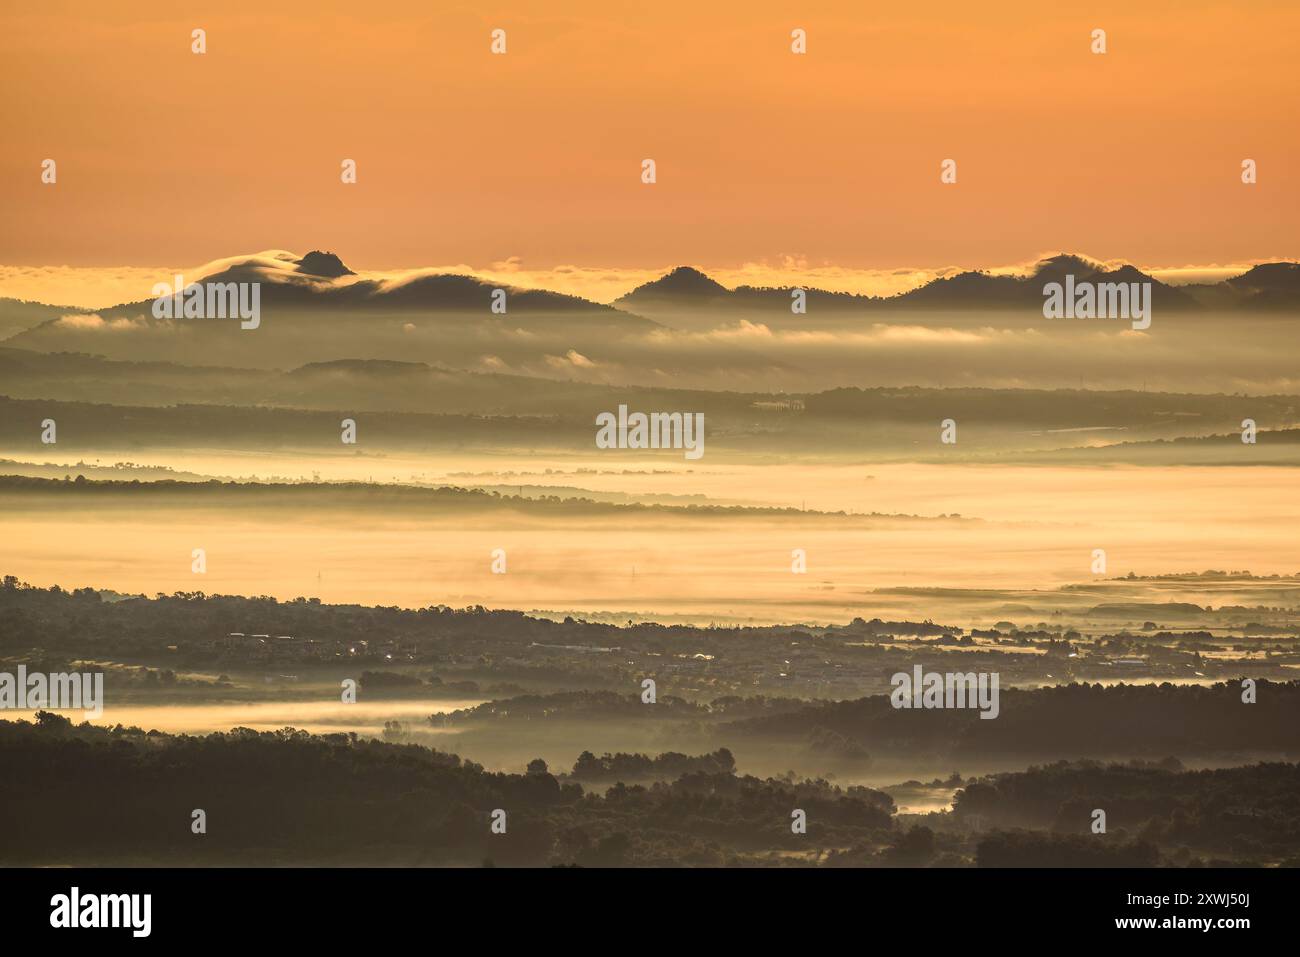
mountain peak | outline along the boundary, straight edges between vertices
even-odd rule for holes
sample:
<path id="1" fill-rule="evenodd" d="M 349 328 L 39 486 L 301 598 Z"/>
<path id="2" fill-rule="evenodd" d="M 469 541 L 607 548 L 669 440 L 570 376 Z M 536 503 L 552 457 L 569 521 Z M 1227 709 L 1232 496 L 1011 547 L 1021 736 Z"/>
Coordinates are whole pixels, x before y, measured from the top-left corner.
<path id="1" fill-rule="evenodd" d="M 726 295 L 729 290 L 699 270 L 689 266 L 678 266 L 660 278 L 639 286 L 623 298 L 630 298 L 638 296 L 665 297 L 692 297 Z"/>
<path id="2" fill-rule="evenodd" d="M 1068 274 L 1072 274 L 1079 277 L 1097 272 L 1100 267 L 1097 262 L 1075 254 L 1062 253 L 1043 259 L 1036 263 L 1031 275 L 1034 279 L 1058 279 Z"/>
<path id="3" fill-rule="evenodd" d="M 1100 271 L 1095 275 L 1107 281 L 1134 282 L 1151 282 L 1156 285 L 1163 286 L 1160 282 L 1131 264 L 1126 263 L 1113 270 L 1105 271 Z"/>
<path id="4" fill-rule="evenodd" d="M 1241 275 L 1227 280 L 1227 285 L 1245 292 L 1289 290 L 1293 292 L 1300 289 L 1300 264 L 1289 262 L 1273 262 L 1256 265 Z"/>
<path id="5" fill-rule="evenodd" d="M 333 252 L 325 252 L 313 250 L 295 262 L 299 272 L 322 277 L 333 278 L 355 274 Z"/>

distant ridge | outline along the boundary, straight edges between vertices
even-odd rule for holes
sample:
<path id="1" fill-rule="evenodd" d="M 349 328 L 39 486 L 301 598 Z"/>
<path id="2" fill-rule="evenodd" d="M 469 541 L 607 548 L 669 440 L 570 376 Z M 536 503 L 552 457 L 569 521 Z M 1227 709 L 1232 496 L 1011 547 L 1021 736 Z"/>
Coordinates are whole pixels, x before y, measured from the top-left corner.
<path id="1" fill-rule="evenodd" d="M 1019 275 L 970 270 L 937 278 L 909 291 L 885 297 L 824 290 L 811 285 L 771 287 L 741 285 L 731 290 L 696 267 L 682 265 L 606 304 L 550 290 L 518 288 L 469 275 L 416 270 L 395 278 L 358 276 L 336 253 L 314 249 L 303 255 L 277 250 L 222 259 L 185 278 L 188 282 L 259 282 L 263 308 L 368 317 L 377 313 L 475 314 L 488 323 L 505 316 L 488 311 L 495 289 L 506 290 L 510 322 L 568 317 L 589 329 L 602 325 L 613 332 L 636 332 L 681 320 L 710 321 L 729 310 L 767 313 L 771 321 L 801 321 L 790 312 L 792 289 L 802 289 L 810 314 L 852 315 L 911 310 L 1040 310 L 1044 285 L 1073 275 L 1075 282 L 1151 283 L 1154 308 L 1162 312 L 1193 312 L 1198 310 L 1300 312 L 1300 264 L 1284 261 L 1260 264 L 1222 282 L 1171 286 L 1128 264 L 1113 268 L 1086 256 L 1064 253 L 1047 256 Z M 100 309 L 70 308 L 0 298 L 0 330 L 9 329 L 8 343 L 27 347 L 34 332 L 51 329 L 63 315 L 97 313 L 107 320 L 149 318 L 151 298 Z M 41 338 L 34 348 L 53 348 Z"/>
<path id="2" fill-rule="evenodd" d="M 187 283 L 259 282 L 262 308 L 309 308 L 316 311 L 477 311 L 487 315 L 494 289 L 506 289 L 509 314 L 538 313 L 594 314 L 619 324 L 653 326 L 648 321 L 611 307 L 572 295 L 540 289 L 522 289 L 468 275 L 417 271 L 404 278 L 393 280 L 360 277 L 332 252 L 313 250 L 300 257 L 285 250 L 233 257 L 211 264 L 213 269 L 184 277 Z M 130 317 L 149 314 L 152 300 L 138 300 L 94 311 L 105 317 Z"/>
<path id="3" fill-rule="evenodd" d="M 615 301 L 614 305 L 648 316 L 663 316 L 676 309 L 748 309 L 778 307 L 788 312 L 792 289 L 803 288 L 811 312 L 814 308 L 848 312 L 915 308 L 968 310 L 1042 307 L 1044 285 L 1073 275 L 1075 282 L 1114 283 L 1151 283 L 1154 306 L 1162 311 L 1194 311 L 1206 308 L 1266 308 L 1290 310 L 1300 308 L 1300 265 L 1286 262 L 1258 265 L 1239 276 L 1221 283 L 1178 286 L 1169 285 L 1127 263 L 1114 268 L 1084 256 L 1063 253 L 1043 258 L 1024 275 L 1000 274 L 972 270 L 934 279 L 914 289 L 888 297 L 829 291 L 810 286 L 757 287 L 741 285 L 731 290 L 694 267 L 678 266 L 657 280 L 642 284 Z"/>

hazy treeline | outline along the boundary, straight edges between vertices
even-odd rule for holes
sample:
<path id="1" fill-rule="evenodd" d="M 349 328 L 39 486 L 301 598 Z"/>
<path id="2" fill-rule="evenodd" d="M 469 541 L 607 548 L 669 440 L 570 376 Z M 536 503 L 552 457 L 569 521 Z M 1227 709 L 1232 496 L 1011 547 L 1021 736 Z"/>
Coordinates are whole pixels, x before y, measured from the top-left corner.
<path id="1" fill-rule="evenodd" d="M 1236 682 L 1202 685 L 1145 684 L 1133 685 L 1070 684 L 1032 689 L 1002 688 L 999 718 L 984 721 L 974 709 L 897 709 L 886 694 L 847 701 L 811 703 L 795 713 L 751 718 L 727 724 L 717 732 L 734 742 L 750 735 L 768 741 L 814 740 L 827 734 L 875 754 L 924 753 L 960 756 L 966 760 L 1006 755 L 1069 758 L 1123 755 L 1300 754 L 1300 681 L 1276 682 L 1260 680 L 1257 685 L 1258 703 L 1242 703 L 1242 687 Z"/>
<path id="2" fill-rule="evenodd" d="M 159 652 L 178 640 L 224 636 L 230 633 L 292 635 L 324 641 L 366 639 L 372 643 L 408 638 L 432 649 L 491 643 L 506 651 L 532 645 L 633 646 L 662 653 L 679 651 L 683 642 L 720 642 L 739 651 L 753 642 L 788 649 L 791 639 L 809 639 L 810 631 L 797 625 L 712 627 L 644 622 L 621 625 L 568 618 L 559 621 L 527 614 L 523 611 L 432 605 L 421 608 L 327 604 L 306 596 L 283 602 L 269 596 L 206 595 L 200 591 L 148 596 L 111 595 L 108 601 L 96 588 L 33 587 L 8 574 L 0 580 L 0 648 L 14 650 L 35 647 L 69 653 L 127 647 L 143 652 Z"/>
<path id="3" fill-rule="evenodd" d="M 465 514 L 508 511 L 553 518 L 571 518 L 625 516 L 754 517 L 797 520 L 803 522 L 863 523 L 878 520 L 914 522 L 973 522 L 956 516 L 935 517 L 879 513 L 850 513 L 761 506 L 608 502 L 577 496 L 523 496 L 470 487 L 448 486 L 431 487 L 369 482 L 286 482 L 153 480 L 72 478 L 70 474 L 61 479 L 32 476 L 0 475 L 0 500 L 10 498 L 32 508 L 56 504 L 62 506 L 141 508 L 146 506 L 202 508 L 218 506 L 283 510 L 289 508 L 322 512 L 329 506 L 354 509 L 363 518 L 367 510 L 403 511 L 418 514 L 448 513 Z"/>
<path id="4" fill-rule="evenodd" d="M 74 385 L 65 391 L 40 374 L 10 377 L 0 398 L 0 446 L 47 457 L 54 451 L 229 448 L 347 453 L 542 449 L 594 453 L 595 416 L 626 405 L 631 411 L 699 412 L 706 417 L 706 454 L 847 457 L 869 454 L 890 458 L 967 457 L 999 451 L 1043 452 L 1092 444 L 1098 438 L 1131 445 L 1147 441 L 1238 435 L 1244 417 L 1273 435 L 1296 425 L 1300 399 L 1292 395 L 1250 396 L 1060 390 L 886 388 L 834 390 L 809 394 L 657 390 L 559 383 L 521 377 L 439 372 L 419 365 L 420 373 L 389 370 L 392 362 L 359 371 L 301 371 L 310 384 L 274 392 L 229 387 L 221 376 L 201 375 L 196 382 L 213 381 L 213 390 L 158 388 L 153 404 L 131 381 L 96 389 L 72 367 L 66 374 Z M 962 443 L 936 449 L 939 423 L 951 416 L 962 424 Z M 58 446 L 41 445 L 39 424 L 49 417 L 58 423 Z M 347 417 L 357 422 L 358 445 L 342 446 L 339 425 Z M 1163 454 L 1193 451 L 1195 446 L 1158 445 Z M 438 385 L 418 387 L 428 378 Z"/>

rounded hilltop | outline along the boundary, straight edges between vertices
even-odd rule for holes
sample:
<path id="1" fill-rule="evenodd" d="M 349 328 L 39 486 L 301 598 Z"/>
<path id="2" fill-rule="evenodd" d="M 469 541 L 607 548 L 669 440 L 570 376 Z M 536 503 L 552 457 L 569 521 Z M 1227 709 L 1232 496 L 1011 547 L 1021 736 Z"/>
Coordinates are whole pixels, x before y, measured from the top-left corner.
<path id="1" fill-rule="evenodd" d="M 298 272 L 329 278 L 334 278 L 356 274 L 346 266 L 339 257 L 331 252 L 314 250 L 309 252 L 296 262 Z"/>

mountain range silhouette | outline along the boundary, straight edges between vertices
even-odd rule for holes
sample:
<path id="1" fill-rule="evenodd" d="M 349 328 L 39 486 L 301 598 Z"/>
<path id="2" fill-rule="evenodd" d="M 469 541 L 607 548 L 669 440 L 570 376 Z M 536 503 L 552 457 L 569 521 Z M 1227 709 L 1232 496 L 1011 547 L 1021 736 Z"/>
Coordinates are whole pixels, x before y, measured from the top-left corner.
<path id="1" fill-rule="evenodd" d="M 1174 286 L 1164 283 L 1128 264 L 1110 270 L 1088 257 L 1062 253 L 1043 259 L 1022 276 L 968 270 L 941 277 L 895 296 L 878 296 L 825 290 L 810 286 L 761 287 L 745 285 L 728 288 L 693 266 L 682 265 L 606 304 L 546 289 L 516 288 L 469 275 L 418 271 L 397 280 L 364 278 L 352 270 L 333 252 L 313 250 L 300 257 L 288 252 L 238 256 L 216 262 L 212 271 L 184 279 L 188 282 L 261 282 L 263 306 L 347 311 L 483 312 L 495 288 L 507 289 L 509 313 L 588 315 L 632 329 L 677 311 L 778 310 L 788 314 L 792 288 L 805 289 L 809 312 L 824 310 L 845 313 L 888 310 L 962 310 L 1039 308 L 1043 302 L 1043 285 L 1073 275 L 1075 282 L 1151 283 L 1154 307 L 1162 311 L 1194 311 L 1207 309 L 1294 310 L 1300 307 L 1300 263 L 1280 262 L 1261 264 L 1225 281 Z M 100 309 L 60 309 L 58 314 L 97 312 L 107 317 L 148 314 L 149 298 Z M 0 299 L 0 307 L 19 307 L 18 301 Z"/>

